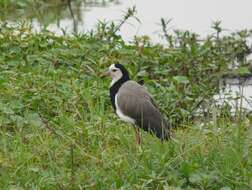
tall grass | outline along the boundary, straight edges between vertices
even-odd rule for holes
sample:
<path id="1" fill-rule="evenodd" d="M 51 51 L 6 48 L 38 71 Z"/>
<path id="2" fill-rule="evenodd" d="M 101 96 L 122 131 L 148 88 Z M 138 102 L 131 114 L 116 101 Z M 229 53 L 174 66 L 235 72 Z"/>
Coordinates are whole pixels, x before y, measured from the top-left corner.
<path id="1" fill-rule="evenodd" d="M 233 189 L 252 189 L 252 158 L 251 151 L 252 129 L 245 116 L 240 120 L 235 120 L 230 116 L 210 113 L 205 117 L 196 117 L 192 109 L 202 100 L 206 104 L 212 100 L 212 95 L 219 90 L 216 86 L 218 77 L 228 72 L 228 65 L 233 59 L 237 60 L 237 56 L 242 50 L 233 48 L 234 43 L 246 47 L 246 41 L 236 33 L 228 37 L 218 38 L 210 37 L 203 43 L 197 42 L 197 36 L 188 32 L 177 32 L 170 40 L 174 47 L 165 48 L 159 45 L 153 45 L 145 38 L 137 38 L 133 44 L 127 45 L 115 31 L 116 26 L 104 23 L 100 23 L 97 30 L 91 33 L 82 35 L 58 37 L 51 33 L 46 31 L 36 34 L 32 33 L 29 27 L 24 26 L 17 28 L 13 28 L 2 25 L 0 32 L 0 156 L 0 189 L 220 189 L 224 190 Z M 163 112 L 178 128 L 174 130 L 172 140 L 163 144 L 157 139 L 146 133 L 142 132 L 143 144 L 139 147 L 135 145 L 134 132 L 131 126 L 120 121 L 113 112 L 109 101 L 108 92 L 109 81 L 100 79 L 97 75 L 112 63 L 119 61 L 128 68 L 133 79 L 137 80 L 144 79 L 146 86 L 156 99 Z M 240 66 L 245 67 L 244 60 Z"/>

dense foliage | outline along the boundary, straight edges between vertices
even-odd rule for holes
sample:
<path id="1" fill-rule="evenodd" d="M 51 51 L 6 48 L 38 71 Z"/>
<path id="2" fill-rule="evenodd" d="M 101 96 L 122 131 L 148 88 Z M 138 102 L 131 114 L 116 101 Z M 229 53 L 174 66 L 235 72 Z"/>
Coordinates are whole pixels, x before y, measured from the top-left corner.
<path id="1" fill-rule="evenodd" d="M 177 31 L 167 36 L 168 47 L 151 44 L 147 37 L 138 37 L 130 44 L 126 44 L 117 33 L 119 29 L 115 24 L 100 23 L 92 33 L 58 37 L 47 31 L 36 34 L 32 33 L 30 28 L 25 26 L 15 27 L 1 26 L 0 31 L 0 175 L 0 187 L 18 189 L 144 189 L 250 189 L 252 185 L 252 173 L 251 144 L 252 132 L 247 123 L 245 116 L 238 120 L 228 116 L 211 117 L 211 113 L 199 123 L 193 123 L 191 119 L 196 116 L 194 111 L 203 103 L 207 104 L 212 101 L 212 96 L 218 92 L 219 79 L 228 72 L 248 74 L 246 57 L 250 51 L 246 41 L 252 34 L 248 31 L 242 31 L 222 37 L 218 22 L 215 26 L 216 32 L 203 41 L 197 35 L 189 32 Z M 133 79 L 145 81 L 145 85 L 153 95 L 163 112 L 174 126 L 185 126 L 186 128 L 176 130 L 173 141 L 163 144 L 150 135 L 143 133 L 144 142 L 141 147 L 134 146 L 134 130 L 117 119 L 111 108 L 108 95 L 109 81 L 100 79 L 98 75 L 111 64 L 119 61 L 128 68 Z M 238 69 L 234 71 L 229 69 L 231 64 L 238 65 Z"/>

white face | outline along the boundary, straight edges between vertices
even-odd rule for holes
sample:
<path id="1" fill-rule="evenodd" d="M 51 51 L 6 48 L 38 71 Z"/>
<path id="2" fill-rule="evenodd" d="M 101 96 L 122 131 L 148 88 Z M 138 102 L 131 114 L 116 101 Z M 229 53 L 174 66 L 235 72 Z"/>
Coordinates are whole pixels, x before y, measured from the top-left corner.
<path id="1" fill-rule="evenodd" d="M 109 70 L 109 74 L 112 78 L 112 81 L 110 85 L 111 86 L 117 81 L 121 78 L 122 78 L 123 75 L 120 69 L 115 67 L 115 66 L 113 63 L 111 66 L 110 64 Z"/>

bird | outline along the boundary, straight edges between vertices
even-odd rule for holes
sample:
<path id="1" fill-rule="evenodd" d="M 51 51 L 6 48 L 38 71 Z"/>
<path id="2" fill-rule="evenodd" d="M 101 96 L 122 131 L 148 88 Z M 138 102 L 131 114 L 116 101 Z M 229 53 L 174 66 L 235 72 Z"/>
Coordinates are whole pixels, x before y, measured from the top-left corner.
<path id="1" fill-rule="evenodd" d="M 140 129 L 146 131 L 159 138 L 162 142 L 170 139 L 170 130 L 171 126 L 161 114 L 157 105 L 154 100 L 150 94 L 144 86 L 130 79 L 128 70 L 121 64 L 119 63 L 115 63 L 110 65 L 108 70 L 101 75 L 104 76 L 109 76 L 113 79 L 110 84 L 109 93 L 112 105 L 115 112 L 119 117 L 123 121 L 133 124 L 135 130 L 136 136 L 136 143 L 141 145 L 141 140 Z"/>

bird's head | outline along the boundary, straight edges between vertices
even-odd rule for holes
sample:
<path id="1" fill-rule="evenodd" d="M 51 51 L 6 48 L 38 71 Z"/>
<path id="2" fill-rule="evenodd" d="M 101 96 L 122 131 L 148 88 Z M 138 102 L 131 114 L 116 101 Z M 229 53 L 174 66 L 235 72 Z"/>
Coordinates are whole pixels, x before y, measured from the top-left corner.
<path id="1" fill-rule="evenodd" d="M 129 80 L 129 76 L 128 72 L 124 66 L 121 64 L 118 63 L 110 65 L 109 70 L 102 74 L 102 76 L 110 76 L 112 79 L 111 86 L 115 83 L 121 79 L 121 80 L 125 81 Z"/>

